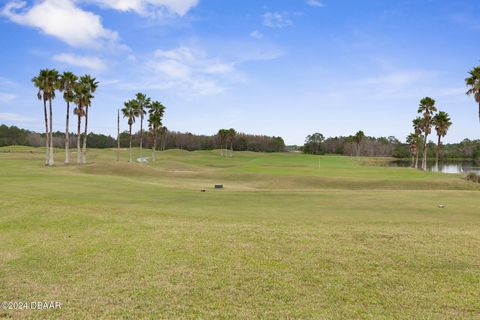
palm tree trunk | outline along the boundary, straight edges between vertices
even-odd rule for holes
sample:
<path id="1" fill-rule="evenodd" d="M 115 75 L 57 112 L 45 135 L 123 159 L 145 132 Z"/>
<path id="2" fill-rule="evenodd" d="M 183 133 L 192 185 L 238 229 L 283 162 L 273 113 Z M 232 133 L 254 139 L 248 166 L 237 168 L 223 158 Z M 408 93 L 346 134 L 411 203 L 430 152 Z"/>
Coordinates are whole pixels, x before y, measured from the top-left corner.
<path id="1" fill-rule="evenodd" d="M 78 116 L 77 133 L 77 164 L 80 164 L 81 162 L 81 147 L 80 149 L 81 141 L 81 120 L 81 115 L 79 112 Z"/>
<path id="2" fill-rule="evenodd" d="M 442 136 L 438 135 L 438 140 L 436 150 L 436 166 L 438 170 L 439 162 L 439 153 L 440 149 L 441 137 Z"/>
<path id="3" fill-rule="evenodd" d="M 50 147 L 49 160 L 48 164 L 49 166 L 53 166 L 54 164 L 53 145 L 53 115 L 51 99 L 50 97 L 49 101 L 49 105 L 50 121 L 49 125 L 50 135 Z"/>
<path id="4" fill-rule="evenodd" d="M 70 142 L 69 135 L 69 103 L 67 100 L 67 107 L 66 122 L 65 141 L 65 164 L 69 164 L 69 146 Z"/>
<path id="5" fill-rule="evenodd" d="M 88 133 L 87 129 L 88 123 L 88 112 L 89 108 L 87 104 L 85 111 L 85 122 L 84 133 L 83 144 L 82 159 L 82 163 L 86 164 L 86 153 L 87 139 Z"/>
<path id="6" fill-rule="evenodd" d="M 47 109 L 46 105 L 46 101 L 47 100 L 43 99 L 44 104 L 44 108 L 45 126 L 45 136 L 46 152 L 45 165 L 48 165 L 49 161 L 49 137 L 48 122 Z"/>
<path id="7" fill-rule="evenodd" d="M 414 150 L 412 147 L 411 158 L 412 156 L 411 163 L 411 167 L 413 168 L 415 164 L 415 159 L 416 147 Z"/>
<path id="8" fill-rule="evenodd" d="M 419 150 L 418 145 L 416 150 L 415 157 L 415 169 L 418 169 L 419 153 Z"/>
<path id="9" fill-rule="evenodd" d="M 229 156 L 233 157 L 233 139 L 230 144 L 230 149 L 231 155 Z"/>
<path id="10" fill-rule="evenodd" d="M 132 162 L 132 126 L 133 125 L 129 124 L 129 133 L 130 137 L 129 146 L 129 162 Z"/>
<path id="11" fill-rule="evenodd" d="M 140 137 L 140 157 L 143 157 L 143 112 L 141 115 L 141 120 Z"/>
<path id="12" fill-rule="evenodd" d="M 426 171 L 427 169 L 427 139 L 428 135 L 426 134 L 425 133 L 424 146 L 423 154 L 422 165 L 422 170 Z"/>
<path id="13" fill-rule="evenodd" d="M 155 154 L 157 146 L 157 135 L 155 132 L 154 137 L 152 152 L 152 158 L 154 162 L 155 160 Z"/>

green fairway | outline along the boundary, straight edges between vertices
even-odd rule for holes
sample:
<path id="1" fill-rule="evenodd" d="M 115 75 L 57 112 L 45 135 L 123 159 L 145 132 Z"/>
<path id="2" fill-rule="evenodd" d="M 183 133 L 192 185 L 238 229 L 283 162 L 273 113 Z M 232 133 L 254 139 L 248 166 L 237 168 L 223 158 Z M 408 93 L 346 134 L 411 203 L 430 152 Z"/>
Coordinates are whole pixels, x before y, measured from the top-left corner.
<path id="1" fill-rule="evenodd" d="M 128 150 L 121 150 L 121 162 L 116 162 L 116 150 L 88 150 L 87 165 L 63 165 L 63 151 L 56 150 L 56 167 L 44 167 L 44 150 L 22 147 L 0 147 L 0 301 L 60 301 L 62 309 L 44 310 L 0 310 L 0 318 L 67 319 L 253 319 L 439 319 L 480 318 L 480 184 L 465 181 L 462 176 L 423 172 L 412 169 L 370 166 L 363 161 L 341 156 L 316 156 L 291 153 L 267 153 L 236 152 L 233 158 L 220 157 L 219 151 L 195 151 L 171 150 L 157 153 L 155 164 L 127 163 Z M 214 190 L 215 183 L 224 183 L 225 189 Z M 151 150 L 144 150 L 144 156 L 150 156 Z"/>

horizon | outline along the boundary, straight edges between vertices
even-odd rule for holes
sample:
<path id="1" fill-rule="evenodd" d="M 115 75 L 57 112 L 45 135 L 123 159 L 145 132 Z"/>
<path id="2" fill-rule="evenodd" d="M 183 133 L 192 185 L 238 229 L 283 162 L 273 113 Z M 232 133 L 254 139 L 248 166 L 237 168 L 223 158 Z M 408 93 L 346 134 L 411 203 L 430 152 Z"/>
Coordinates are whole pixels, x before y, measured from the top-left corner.
<path id="1" fill-rule="evenodd" d="M 450 113 L 453 124 L 444 141 L 450 143 L 479 138 L 477 105 L 472 97 L 466 96 L 465 79 L 469 70 L 478 63 L 480 25 L 473 14 L 480 10 L 480 3 L 464 0 L 453 3 L 439 0 L 403 1 L 388 3 L 325 0 L 225 3 L 205 0 L 155 1 L 148 0 L 120 2 L 101 0 L 59 0 L 27 1 L 24 5 L 8 0 L 0 6 L 0 34 L 6 49 L 1 53 L 0 90 L 0 123 L 42 133 L 43 111 L 31 81 L 41 68 L 55 68 L 60 71 L 70 70 L 78 74 L 89 73 L 101 82 L 90 110 L 89 131 L 115 136 L 117 110 L 137 92 L 143 92 L 166 105 L 164 124 L 173 131 L 213 135 L 221 128 L 233 128 L 241 132 L 282 137 L 287 145 L 302 145 L 307 135 L 320 131 L 325 137 L 348 136 L 362 129 L 368 137 L 394 136 L 403 142 L 411 130 L 411 120 L 416 116 L 419 100 L 427 95 L 436 100 L 438 109 Z M 64 126 L 65 103 L 59 94 L 54 102 L 54 131 L 61 131 Z M 121 122 L 121 131 L 128 129 L 124 118 Z M 75 19 L 77 24 L 68 26 Z"/>

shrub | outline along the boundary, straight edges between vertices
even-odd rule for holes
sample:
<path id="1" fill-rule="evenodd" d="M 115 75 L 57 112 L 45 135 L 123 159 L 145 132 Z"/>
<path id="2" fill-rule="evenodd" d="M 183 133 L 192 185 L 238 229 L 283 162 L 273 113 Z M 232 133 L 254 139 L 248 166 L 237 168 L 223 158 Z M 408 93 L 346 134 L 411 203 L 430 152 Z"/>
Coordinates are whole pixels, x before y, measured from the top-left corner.
<path id="1" fill-rule="evenodd" d="M 467 174 L 465 178 L 466 180 L 478 183 L 480 183 L 480 175 L 477 174 L 473 172 L 471 172 Z"/>

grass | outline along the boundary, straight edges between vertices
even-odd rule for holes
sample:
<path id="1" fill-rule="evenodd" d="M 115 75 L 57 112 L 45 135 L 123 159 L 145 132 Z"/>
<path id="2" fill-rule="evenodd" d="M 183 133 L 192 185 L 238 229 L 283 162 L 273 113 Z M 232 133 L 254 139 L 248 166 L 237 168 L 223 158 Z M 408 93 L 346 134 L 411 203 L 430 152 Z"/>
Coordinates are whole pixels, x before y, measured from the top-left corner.
<path id="1" fill-rule="evenodd" d="M 127 164 L 128 151 L 122 151 L 120 163 L 115 161 L 115 150 L 89 150 L 88 165 L 44 167 L 42 149 L 7 147 L 0 150 L 0 301 L 61 301 L 63 308 L 54 310 L 0 310 L 0 318 L 65 319 L 190 319 L 195 318 L 260 319 L 363 318 L 369 319 L 480 318 L 480 185 L 464 180 L 462 176 L 420 172 L 412 169 L 369 166 L 348 157 L 289 154 L 235 153 L 234 158 L 221 158 L 216 151 L 190 152 L 175 150 L 158 153 L 156 164 Z M 224 183 L 225 190 L 213 190 L 214 183 Z M 61 162 L 63 155 L 58 149 L 56 159 Z"/>

